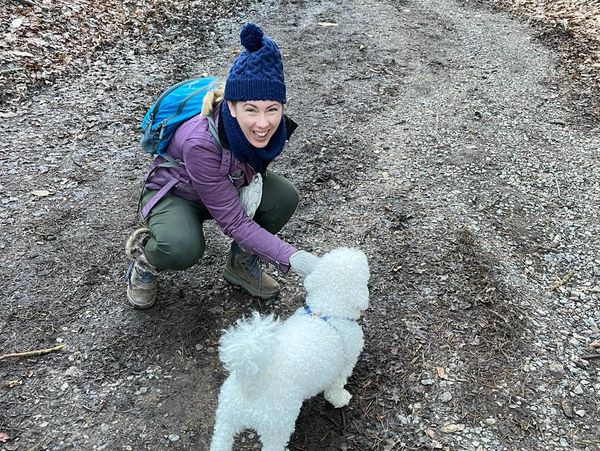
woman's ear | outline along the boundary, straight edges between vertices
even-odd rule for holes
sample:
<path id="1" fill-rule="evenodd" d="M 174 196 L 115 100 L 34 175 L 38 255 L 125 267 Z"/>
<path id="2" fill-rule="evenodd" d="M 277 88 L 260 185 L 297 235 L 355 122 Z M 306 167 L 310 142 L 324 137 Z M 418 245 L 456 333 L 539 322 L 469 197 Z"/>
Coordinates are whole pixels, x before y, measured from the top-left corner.
<path id="1" fill-rule="evenodd" d="M 236 118 L 237 114 L 236 111 L 235 104 L 233 101 L 227 100 L 227 105 L 230 113 L 232 117 Z"/>

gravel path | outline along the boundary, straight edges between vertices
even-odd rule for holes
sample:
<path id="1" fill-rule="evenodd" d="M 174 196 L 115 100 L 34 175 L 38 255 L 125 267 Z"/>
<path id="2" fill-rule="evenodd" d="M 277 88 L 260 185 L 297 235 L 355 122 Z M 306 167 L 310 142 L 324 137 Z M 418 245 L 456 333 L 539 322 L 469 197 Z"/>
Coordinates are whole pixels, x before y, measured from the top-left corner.
<path id="1" fill-rule="evenodd" d="M 281 300 L 262 304 L 224 283 L 219 276 L 227 244 L 214 227 L 207 227 L 210 248 L 199 267 L 161 277 L 159 306 L 147 313 L 133 312 L 123 303 L 124 240 L 135 224 L 135 203 L 146 162 L 136 143 L 138 119 L 159 90 L 177 79 L 204 72 L 223 75 L 236 48 L 238 27 L 246 20 L 259 22 L 283 49 L 289 90 L 288 112 L 301 126 L 275 169 L 295 182 L 302 195 L 299 211 L 281 234 L 301 248 L 321 253 L 338 245 L 356 245 L 370 256 L 372 304 L 364 321 L 367 344 L 348 389 L 355 395 L 347 409 L 333 410 L 319 397 L 304 404 L 290 450 L 598 450 L 600 371 L 597 345 L 600 340 L 600 267 L 598 211 L 600 204 L 600 136 L 597 124 L 586 115 L 554 52 L 534 37 L 530 29 L 502 14 L 452 1 L 294 1 L 255 3 L 228 19 L 200 18 L 166 24 L 142 39 L 129 38 L 102 53 L 86 70 L 39 93 L 8 117 L 0 134 L 0 188 L 4 193 L 0 210 L 1 288 L 0 353 L 66 344 L 65 350 L 37 358 L 0 361 L 0 450 L 35 449 L 206 449 L 210 438 L 217 392 L 224 375 L 215 350 L 222 329 L 253 309 L 287 315 L 302 302 L 303 291 L 295 277 L 282 278 Z M 236 449 L 256 449 L 257 439 L 249 432 L 236 441 Z"/>

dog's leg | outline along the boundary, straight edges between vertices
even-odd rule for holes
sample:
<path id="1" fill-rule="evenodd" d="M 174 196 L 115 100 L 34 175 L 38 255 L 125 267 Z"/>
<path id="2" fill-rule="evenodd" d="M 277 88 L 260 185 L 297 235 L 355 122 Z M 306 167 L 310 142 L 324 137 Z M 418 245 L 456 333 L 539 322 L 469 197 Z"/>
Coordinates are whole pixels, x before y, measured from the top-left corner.
<path id="1" fill-rule="evenodd" d="M 325 399 L 333 405 L 333 407 L 338 408 L 345 406 L 348 404 L 352 396 L 344 387 L 347 381 L 347 377 L 343 377 L 337 379 L 328 389 L 324 391 Z"/>
<path id="2" fill-rule="evenodd" d="M 237 429 L 223 417 L 225 413 L 222 415 L 217 415 L 212 439 L 210 447 L 210 451 L 231 451 L 234 443 L 234 437 L 237 432 Z"/>
<path id="3" fill-rule="evenodd" d="M 287 435 L 279 434 L 272 432 L 268 432 L 270 433 L 261 435 L 261 441 L 263 444 L 262 451 L 283 451 L 287 450 L 286 446 L 291 434 Z"/>
<path id="4" fill-rule="evenodd" d="M 263 444 L 262 451 L 282 451 L 287 450 L 286 446 L 294 430 L 296 417 L 300 410 L 298 410 L 297 414 L 291 417 L 290 421 L 271 423 L 269 428 L 262 427 L 259 429 L 257 428 L 262 444 Z M 286 417 L 288 413 L 286 412 Z"/>

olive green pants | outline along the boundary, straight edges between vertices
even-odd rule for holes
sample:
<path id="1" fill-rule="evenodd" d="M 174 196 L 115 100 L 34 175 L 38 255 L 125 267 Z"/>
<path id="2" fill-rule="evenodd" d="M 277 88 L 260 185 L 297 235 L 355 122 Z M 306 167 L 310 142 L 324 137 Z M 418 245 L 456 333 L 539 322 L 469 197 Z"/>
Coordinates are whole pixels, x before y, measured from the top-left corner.
<path id="1" fill-rule="evenodd" d="M 181 270 L 189 268 L 198 262 L 204 253 L 206 244 L 202 227 L 204 221 L 212 219 L 211 215 L 204 206 L 171 194 L 167 194 L 153 207 L 147 219 L 147 226 L 150 231 L 151 237 L 146 244 L 144 252 L 147 260 L 159 270 Z M 263 179 L 263 190 L 261 202 L 254 216 L 254 221 L 269 232 L 276 234 L 287 223 L 298 206 L 299 198 L 298 192 L 290 181 L 269 171 Z M 142 207 L 150 200 L 156 191 L 146 190 L 142 196 Z"/>

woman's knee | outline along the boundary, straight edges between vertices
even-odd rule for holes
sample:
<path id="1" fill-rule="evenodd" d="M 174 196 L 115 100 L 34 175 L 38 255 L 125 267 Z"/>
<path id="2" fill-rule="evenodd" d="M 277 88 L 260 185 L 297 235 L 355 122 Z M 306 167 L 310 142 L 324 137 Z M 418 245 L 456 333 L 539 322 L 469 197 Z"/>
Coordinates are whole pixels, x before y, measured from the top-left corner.
<path id="1" fill-rule="evenodd" d="M 285 178 L 275 174 L 269 173 L 267 177 L 263 192 L 264 201 L 261 205 L 261 207 L 265 207 L 266 210 L 272 209 L 276 209 L 283 212 L 287 212 L 288 219 L 296 209 L 299 203 L 299 193 L 293 184 Z"/>
<path id="2" fill-rule="evenodd" d="M 295 187 L 290 181 L 285 185 L 285 188 L 281 190 L 280 194 L 281 198 L 281 204 L 286 206 L 289 211 L 290 209 L 290 217 L 297 208 L 299 203 L 299 193 Z"/>
<path id="3" fill-rule="evenodd" d="M 159 269 L 163 270 L 167 269 L 178 270 L 184 270 L 196 264 L 201 258 L 204 252 L 205 248 L 204 240 L 196 240 L 176 234 L 171 234 L 166 237 L 155 237 L 149 240 L 145 248 L 146 256 L 150 262 Z"/>

